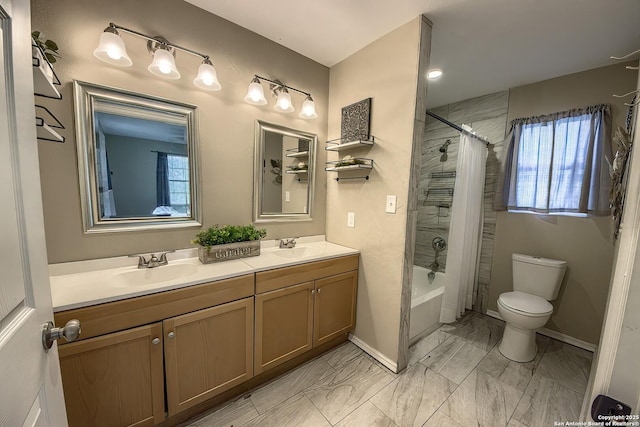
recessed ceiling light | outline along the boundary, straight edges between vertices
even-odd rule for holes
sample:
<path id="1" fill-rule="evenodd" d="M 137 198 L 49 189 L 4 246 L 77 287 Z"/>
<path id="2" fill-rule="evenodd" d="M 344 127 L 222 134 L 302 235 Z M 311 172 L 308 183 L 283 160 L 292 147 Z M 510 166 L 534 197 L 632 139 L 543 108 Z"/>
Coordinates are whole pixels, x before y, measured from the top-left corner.
<path id="1" fill-rule="evenodd" d="M 438 69 L 433 69 L 429 70 L 427 75 L 428 79 L 432 80 L 437 79 L 441 77 L 443 73 L 442 70 Z"/>

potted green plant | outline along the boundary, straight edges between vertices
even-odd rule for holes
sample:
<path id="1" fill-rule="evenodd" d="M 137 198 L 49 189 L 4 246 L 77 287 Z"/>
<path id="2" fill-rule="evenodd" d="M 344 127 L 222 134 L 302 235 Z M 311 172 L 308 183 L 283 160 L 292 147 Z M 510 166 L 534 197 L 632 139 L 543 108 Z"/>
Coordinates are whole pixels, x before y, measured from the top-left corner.
<path id="1" fill-rule="evenodd" d="M 52 64 L 56 62 L 57 58 L 61 58 L 58 52 L 58 46 L 53 40 L 47 39 L 45 41 L 43 34 L 39 31 L 32 31 L 32 37 L 37 46 L 41 49 L 46 59 Z"/>
<path id="2" fill-rule="evenodd" d="M 260 240 L 266 236 L 266 230 L 262 229 L 258 229 L 252 224 L 244 226 L 236 225 L 228 225 L 221 227 L 217 224 L 212 227 L 197 234 L 195 239 L 190 242 L 199 245 L 198 253 L 200 261 L 205 264 L 230 260 L 252 256 L 258 256 L 260 253 Z"/>
<path id="3" fill-rule="evenodd" d="M 32 37 L 33 41 L 32 46 L 32 53 L 33 57 L 38 59 L 39 63 L 38 65 L 40 69 L 50 83 L 53 83 L 53 70 L 50 64 L 55 63 L 57 58 L 61 56 L 57 53 L 58 49 L 57 43 L 49 39 L 44 40 L 44 37 L 40 31 L 32 31 Z"/>

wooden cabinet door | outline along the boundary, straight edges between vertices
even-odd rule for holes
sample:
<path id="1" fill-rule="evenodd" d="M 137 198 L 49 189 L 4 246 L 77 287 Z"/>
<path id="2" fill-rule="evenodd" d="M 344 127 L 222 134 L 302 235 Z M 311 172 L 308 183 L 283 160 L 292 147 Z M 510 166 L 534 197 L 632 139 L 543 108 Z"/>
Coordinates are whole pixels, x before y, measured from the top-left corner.
<path id="1" fill-rule="evenodd" d="M 255 367 L 254 371 L 256 375 L 295 357 L 311 349 L 312 343 L 313 301 L 314 285 L 313 281 L 300 284 L 256 295 L 256 320 L 255 343 L 256 347 L 255 356 Z"/>
<path id="2" fill-rule="evenodd" d="M 314 331 L 313 346 L 315 347 L 340 335 L 348 332 L 354 329 L 355 325 L 356 292 L 357 286 L 357 270 L 321 279 L 315 281 L 315 286 L 316 290 L 314 308 Z"/>
<path id="3" fill-rule="evenodd" d="M 108 427 L 125 426 L 150 426 L 164 421 L 164 390 L 162 336 L 162 323 L 157 323 L 149 325 L 93 338 L 59 347 L 59 353 L 63 387 L 69 424 L 71 427 L 102 426 Z"/>
<path id="4" fill-rule="evenodd" d="M 254 301 L 252 296 L 244 299 L 168 319 L 163 322 L 165 342 L 165 360 L 168 412 L 170 416 L 206 400 L 247 380 L 253 376 L 253 349 Z"/>

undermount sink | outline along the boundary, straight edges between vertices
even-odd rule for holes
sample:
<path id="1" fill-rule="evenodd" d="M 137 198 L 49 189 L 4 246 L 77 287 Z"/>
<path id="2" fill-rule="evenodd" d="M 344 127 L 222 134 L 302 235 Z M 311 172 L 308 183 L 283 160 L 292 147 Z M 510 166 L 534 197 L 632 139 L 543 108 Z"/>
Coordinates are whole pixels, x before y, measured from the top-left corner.
<path id="1" fill-rule="evenodd" d="M 278 249 L 273 252 L 274 255 L 285 258 L 299 258 L 319 255 L 323 252 L 320 249 L 307 247 L 296 247 L 290 248 Z"/>
<path id="2" fill-rule="evenodd" d="M 108 284 L 117 287 L 132 287 L 143 286 L 166 281 L 173 280 L 189 276 L 197 272 L 198 268 L 195 264 L 190 264 L 184 263 L 182 264 L 171 264 L 159 267 L 130 270 L 115 274 L 107 279 Z"/>

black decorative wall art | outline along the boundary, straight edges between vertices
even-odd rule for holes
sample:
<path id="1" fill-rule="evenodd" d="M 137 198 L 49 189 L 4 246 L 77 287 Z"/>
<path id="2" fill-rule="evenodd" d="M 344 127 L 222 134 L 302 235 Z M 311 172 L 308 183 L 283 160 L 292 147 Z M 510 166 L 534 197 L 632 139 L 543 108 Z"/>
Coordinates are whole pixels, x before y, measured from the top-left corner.
<path id="1" fill-rule="evenodd" d="M 371 98 L 368 98 L 342 108 L 341 129 L 341 138 L 343 143 L 359 140 L 368 140 L 370 135 Z"/>

